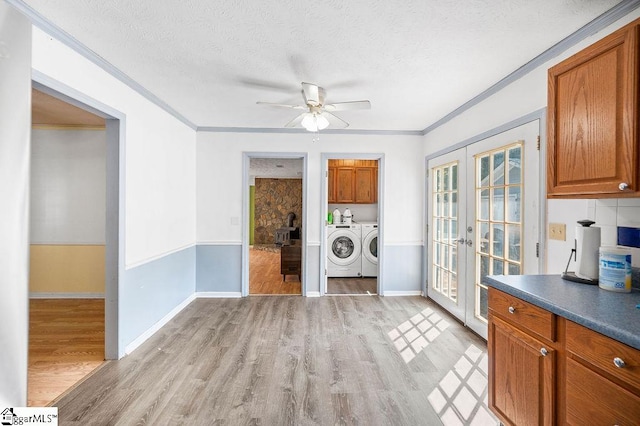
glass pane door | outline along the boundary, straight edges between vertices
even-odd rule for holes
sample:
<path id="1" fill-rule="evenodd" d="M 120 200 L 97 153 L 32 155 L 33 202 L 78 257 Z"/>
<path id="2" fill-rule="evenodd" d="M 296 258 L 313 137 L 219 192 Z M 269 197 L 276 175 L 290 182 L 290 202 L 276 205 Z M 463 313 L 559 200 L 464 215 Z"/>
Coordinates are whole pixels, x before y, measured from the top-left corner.
<path id="1" fill-rule="evenodd" d="M 486 275 L 513 275 L 538 273 L 538 263 L 535 246 L 538 241 L 539 152 L 536 147 L 540 123 L 536 120 L 478 142 L 467 147 L 467 163 L 470 169 L 467 184 L 471 190 L 467 193 L 469 209 L 467 227 L 472 230 L 473 245 L 468 247 L 466 287 L 468 292 L 466 325 L 486 339 L 488 322 L 487 287 L 481 282 Z"/>
<path id="2" fill-rule="evenodd" d="M 487 275 L 517 275 L 521 272 L 522 198 L 522 141 L 513 145 L 477 155 L 475 163 L 476 183 L 475 187 L 476 199 L 475 225 L 476 233 L 475 258 L 476 262 L 474 286 L 475 299 L 474 316 L 487 322 L 487 288 L 481 281 Z"/>
<path id="3" fill-rule="evenodd" d="M 461 196 L 459 183 L 464 181 L 464 167 L 466 151 L 462 149 L 439 158 L 435 161 L 429 162 L 430 185 L 429 192 L 432 207 L 429 222 L 430 245 L 428 249 L 429 259 L 428 296 L 446 308 L 460 319 L 464 320 L 465 293 L 460 291 L 460 277 L 464 277 L 465 261 L 459 257 L 465 255 L 464 244 L 464 227 L 460 229 L 460 223 L 464 223 L 466 215 L 464 204 L 465 197 Z"/>
<path id="4" fill-rule="evenodd" d="M 536 120 L 429 161 L 428 166 L 429 179 L 427 196 L 429 201 L 428 222 L 427 295 L 486 339 L 487 333 L 487 289 L 481 280 L 487 275 L 538 274 L 538 262 L 535 245 L 538 241 L 539 153 L 536 149 L 540 123 Z"/>

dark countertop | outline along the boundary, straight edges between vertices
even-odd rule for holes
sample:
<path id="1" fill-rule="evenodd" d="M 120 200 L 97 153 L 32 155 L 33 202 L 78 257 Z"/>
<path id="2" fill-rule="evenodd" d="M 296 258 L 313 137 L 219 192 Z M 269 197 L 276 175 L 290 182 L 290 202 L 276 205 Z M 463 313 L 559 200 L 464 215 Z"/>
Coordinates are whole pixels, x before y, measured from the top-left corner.
<path id="1" fill-rule="evenodd" d="M 487 276 L 484 280 L 485 284 L 540 307 L 628 345 L 640 351 L 640 309 L 636 308 L 640 301 L 640 290 L 634 288 L 631 293 L 618 293 L 600 289 L 597 285 L 588 285 L 571 282 L 561 279 L 559 275 L 517 275 L 512 276 Z"/>

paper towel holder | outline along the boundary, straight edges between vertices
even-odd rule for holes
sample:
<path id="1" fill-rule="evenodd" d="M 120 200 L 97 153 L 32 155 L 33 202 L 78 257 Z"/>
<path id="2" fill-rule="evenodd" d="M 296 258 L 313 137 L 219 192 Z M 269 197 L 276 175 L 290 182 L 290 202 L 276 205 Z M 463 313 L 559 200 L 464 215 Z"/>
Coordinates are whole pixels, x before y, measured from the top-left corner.
<path id="1" fill-rule="evenodd" d="M 574 248 L 572 248 L 570 254 L 565 270 L 561 275 L 562 279 L 583 284 L 596 285 L 599 283 L 598 279 L 590 279 L 586 278 L 578 277 L 575 272 L 569 272 L 568 269 L 572 256 L 576 262 L 577 258 L 577 242 L 574 238 Z M 596 223 L 591 220 L 586 219 L 576 222 L 584 227 L 589 227 Z"/>

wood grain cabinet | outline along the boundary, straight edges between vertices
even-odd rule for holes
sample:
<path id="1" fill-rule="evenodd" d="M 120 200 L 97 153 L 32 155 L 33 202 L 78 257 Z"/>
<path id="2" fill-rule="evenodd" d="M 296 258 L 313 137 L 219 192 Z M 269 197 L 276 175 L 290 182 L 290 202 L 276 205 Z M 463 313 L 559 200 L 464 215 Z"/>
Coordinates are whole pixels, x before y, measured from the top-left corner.
<path id="1" fill-rule="evenodd" d="M 550 313 L 497 290 L 489 287 L 489 326 L 488 343 L 489 365 L 489 407 L 505 425 L 553 425 L 555 420 L 556 356 L 555 343 L 548 338 L 544 338 L 541 334 L 551 337 L 556 333 L 546 333 L 553 329 L 555 320 Z M 545 323 L 541 328 L 545 330 L 541 333 L 532 330 L 529 325 L 537 326 L 537 321 Z"/>
<path id="2" fill-rule="evenodd" d="M 547 185 L 547 197 L 579 198 L 594 197 L 594 198 L 640 196 L 639 173 L 638 109 L 639 75 L 639 41 L 640 20 L 636 20 L 548 70 Z"/>
<path id="3" fill-rule="evenodd" d="M 637 425 L 640 418 L 640 351 L 494 288 L 489 287 L 489 327 L 488 342 L 489 364 L 489 407 L 504 425 Z"/>
<path id="4" fill-rule="evenodd" d="M 566 321 L 566 414 L 565 418 L 566 424 L 637 425 L 640 420 L 640 352 L 623 344 L 570 321 Z"/>
<path id="5" fill-rule="evenodd" d="M 377 160 L 329 160 L 328 177 L 329 203 L 348 204 L 371 204 L 377 202 Z"/>

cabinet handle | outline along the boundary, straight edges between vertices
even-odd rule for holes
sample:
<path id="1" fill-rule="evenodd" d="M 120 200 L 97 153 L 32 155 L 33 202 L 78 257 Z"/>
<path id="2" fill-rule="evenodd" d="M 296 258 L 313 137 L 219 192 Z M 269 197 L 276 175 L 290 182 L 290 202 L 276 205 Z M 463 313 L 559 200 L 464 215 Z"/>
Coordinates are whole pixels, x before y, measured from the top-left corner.
<path id="1" fill-rule="evenodd" d="M 515 308 L 512 306 L 511 305 L 508 309 L 508 310 L 510 314 L 514 314 L 515 312 Z"/>
<path id="2" fill-rule="evenodd" d="M 615 357 L 613 360 L 614 365 L 619 368 L 623 368 L 626 366 L 625 361 L 618 357 Z"/>
<path id="3" fill-rule="evenodd" d="M 545 349 L 544 347 L 540 349 L 540 352 L 542 356 L 547 356 L 548 352 L 546 348 Z"/>
<path id="4" fill-rule="evenodd" d="M 620 191 L 624 191 L 628 189 L 629 189 L 629 185 L 627 183 L 623 182 L 618 185 Z"/>

